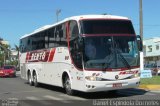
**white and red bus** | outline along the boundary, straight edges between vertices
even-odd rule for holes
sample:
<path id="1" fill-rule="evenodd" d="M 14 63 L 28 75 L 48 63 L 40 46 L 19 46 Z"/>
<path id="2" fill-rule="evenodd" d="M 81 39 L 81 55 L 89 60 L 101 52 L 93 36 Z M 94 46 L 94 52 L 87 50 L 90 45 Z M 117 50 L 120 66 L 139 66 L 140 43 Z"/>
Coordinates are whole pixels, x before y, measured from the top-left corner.
<path id="1" fill-rule="evenodd" d="M 138 86 L 140 82 L 140 59 L 138 41 L 131 20 L 125 17 L 109 15 L 84 15 L 80 16 L 76 16 L 67 18 L 62 21 L 52 25 L 48 25 L 36 30 L 30 34 L 25 35 L 21 37 L 20 42 L 20 62 L 21 78 L 28 80 L 29 84 L 36 86 L 40 83 L 42 83 L 62 87 L 65 89 L 67 94 L 72 95 L 75 90 L 85 92 L 89 92 L 106 91 L 113 90 L 130 88 L 134 88 Z"/>

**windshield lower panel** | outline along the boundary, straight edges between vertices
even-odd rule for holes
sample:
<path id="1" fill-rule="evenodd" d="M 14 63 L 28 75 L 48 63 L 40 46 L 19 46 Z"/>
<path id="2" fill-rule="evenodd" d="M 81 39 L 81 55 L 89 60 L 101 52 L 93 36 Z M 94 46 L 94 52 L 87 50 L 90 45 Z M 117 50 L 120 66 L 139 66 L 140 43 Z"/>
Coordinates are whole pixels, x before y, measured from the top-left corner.
<path id="1" fill-rule="evenodd" d="M 84 37 L 84 53 L 83 57 L 84 63 L 84 68 L 87 69 L 112 69 L 125 68 L 130 69 L 130 68 L 139 66 L 139 53 L 137 48 L 136 37 L 134 36 L 92 36 L 88 37 Z"/>

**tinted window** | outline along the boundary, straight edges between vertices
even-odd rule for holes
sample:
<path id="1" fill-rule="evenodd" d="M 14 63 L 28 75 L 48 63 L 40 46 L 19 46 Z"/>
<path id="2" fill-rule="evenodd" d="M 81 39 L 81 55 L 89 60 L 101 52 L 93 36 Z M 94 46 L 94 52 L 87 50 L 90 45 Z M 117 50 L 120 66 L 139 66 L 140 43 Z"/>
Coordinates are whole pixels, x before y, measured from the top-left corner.
<path id="1" fill-rule="evenodd" d="M 85 34 L 133 34 L 135 33 L 131 22 L 127 20 L 82 20 L 81 23 L 82 28 L 80 29 L 82 29 L 82 33 Z"/>
<path id="2" fill-rule="evenodd" d="M 32 50 L 42 49 L 45 48 L 45 32 L 41 32 L 37 34 L 30 37 L 32 38 L 29 39 L 32 39 Z M 31 47 L 30 46 L 30 48 L 31 48 Z"/>
<path id="3" fill-rule="evenodd" d="M 50 49 L 52 47 L 64 46 L 67 46 L 66 29 L 65 23 L 63 24 L 61 24 L 50 29 L 49 30 L 49 45 Z"/>
<path id="4" fill-rule="evenodd" d="M 28 37 L 21 39 L 20 42 L 20 52 L 26 52 L 28 49 L 28 45 L 27 47 L 28 43 Z"/>
<path id="5" fill-rule="evenodd" d="M 67 46 L 66 28 L 65 23 L 63 24 L 61 24 L 51 28 L 44 31 L 39 32 L 30 36 L 24 38 L 20 40 L 20 51 L 23 53 L 24 52 L 36 50 L 40 49 L 51 48 L 61 46 Z"/>
<path id="6" fill-rule="evenodd" d="M 82 56 L 79 51 L 80 47 L 79 49 L 78 41 L 79 37 L 77 36 L 79 35 L 78 26 L 76 21 L 70 21 L 69 25 L 71 26 L 69 26 L 70 30 L 69 28 L 70 34 L 69 33 L 70 37 L 70 52 L 72 57 L 73 63 L 74 61 L 75 66 L 81 69 L 82 69 Z"/>
<path id="7" fill-rule="evenodd" d="M 78 37 L 79 31 L 78 30 L 78 26 L 76 21 L 71 21 L 70 24 L 70 34 L 72 39 L 75 39 L 73 38 Z"/>

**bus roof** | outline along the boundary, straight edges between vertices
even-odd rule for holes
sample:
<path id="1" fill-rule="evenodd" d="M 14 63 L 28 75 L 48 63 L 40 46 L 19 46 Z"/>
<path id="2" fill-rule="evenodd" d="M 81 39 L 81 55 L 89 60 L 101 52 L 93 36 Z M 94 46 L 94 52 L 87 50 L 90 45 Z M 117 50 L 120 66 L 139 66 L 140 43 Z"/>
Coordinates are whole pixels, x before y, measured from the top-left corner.
<path id="1" fill-rule="evenodd" d="M 65 19 L 54 24 L 48 25 L 46 25 L 33 31 L 32 33 L 28 34 L 26 34 L 20 38 L 20 39 L 24 38 L 28 36 L 30 36 L 39 32 L 43 31 L 52 27 L 60 24 L 70 20 L 76 20 L 76 21 L 84 19 L 117 19 L 130 20 L 126 17 L 113 15 L 80 15 L 78 16 L 74 16 L 67 18 L 65 18 Z"/>

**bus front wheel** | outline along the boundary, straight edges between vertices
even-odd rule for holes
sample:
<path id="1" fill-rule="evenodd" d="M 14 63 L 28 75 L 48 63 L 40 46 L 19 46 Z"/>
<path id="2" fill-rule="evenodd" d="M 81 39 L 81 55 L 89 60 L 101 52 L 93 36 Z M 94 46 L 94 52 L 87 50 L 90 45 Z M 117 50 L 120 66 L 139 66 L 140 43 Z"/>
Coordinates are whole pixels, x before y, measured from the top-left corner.
<path id="1" fill-rule="evenodd" d="M 67 76 L 69 75 L 66 75 L 64 81 L 64 88 L 66 92 L 66 94 L 71 95 L 75 94 L 74 93 L 74 92 L 71 88 L 71 82 L 69 77 Z"/>

